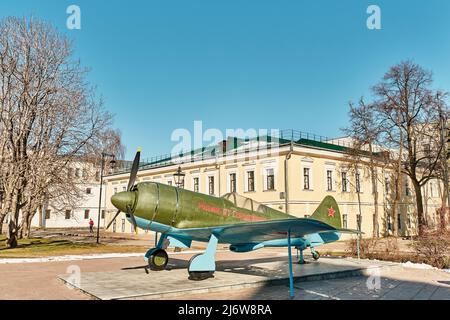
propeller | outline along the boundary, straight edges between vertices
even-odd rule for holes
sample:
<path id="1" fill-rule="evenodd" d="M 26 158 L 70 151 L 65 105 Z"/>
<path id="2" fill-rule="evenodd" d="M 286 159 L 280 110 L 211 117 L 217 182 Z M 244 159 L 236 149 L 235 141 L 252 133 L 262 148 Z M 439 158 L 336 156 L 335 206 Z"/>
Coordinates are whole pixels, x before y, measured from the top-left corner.
<path id="1" fill-rule="evenodd" d="M 136 179 L 139 166 L 140 158 L 141 148 L 139 147 L 132 164 L 130 175 L 126 192 L 130 192 L 134 186 L 135 181 Z M 135 231 L 136 231 L 137 225 L 135 218 L 132 212 L 132 209 L 130 205 L 126 206 L 127 215 L 129 215 L 133 226 Z M 119 209 L 116 213 L 112 219 L 108 224 L 106 228 L 108 229 L 115 220 L 120 213 L 122 211 Z"/>

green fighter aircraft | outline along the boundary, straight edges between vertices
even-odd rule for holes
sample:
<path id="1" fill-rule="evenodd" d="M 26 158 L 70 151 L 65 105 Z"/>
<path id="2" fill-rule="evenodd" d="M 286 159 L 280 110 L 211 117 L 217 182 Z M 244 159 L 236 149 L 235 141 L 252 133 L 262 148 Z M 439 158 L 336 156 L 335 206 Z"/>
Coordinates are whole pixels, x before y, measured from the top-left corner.
<path id="1" fill-rule="evenodd" d="M 189 279 L 200 280 L 211 277 L 215 270 L 215 252 L 218 243 L 230 244 L 229 249 L 234 252 L 247 252 L 265 247 L 288 247 L 288 252 L 291 283 L 292 281 L 292 267 L 291 246 L 300 250 L 299 263 L 303 263 L 303 250 L 310 248 L 314 259 L 319 259 L 319 253 L 313 249 L 322 244 L 339 240 L 341 232 L 359 233 L 355 230 L 342 229 L 339 209 L 334 197 L 326 196 L 310 218 L 299 218 L 274 209 L 234 193 L 229 193 L 221 197 L 215 197 L 156 182 L 145 182 L 134 184 L 139 166 L 140 150 L 138 150 L 132 166 L 127 191 L 116 193 L 111 198 L 111 202 L 119 210 L 108 225 L 108 228 L 122 210 L 134 227 L 161 233 L 157 246 L 148 250 L 144 256 L 151 270 L 164 270 L 168 262 L 168 256 L 165 250 L 168 246 L 187 248 L 191 246 L 192 241 L 208 242 L 204 253 L 195 255 L 190 259 L 188 268 Z"/>

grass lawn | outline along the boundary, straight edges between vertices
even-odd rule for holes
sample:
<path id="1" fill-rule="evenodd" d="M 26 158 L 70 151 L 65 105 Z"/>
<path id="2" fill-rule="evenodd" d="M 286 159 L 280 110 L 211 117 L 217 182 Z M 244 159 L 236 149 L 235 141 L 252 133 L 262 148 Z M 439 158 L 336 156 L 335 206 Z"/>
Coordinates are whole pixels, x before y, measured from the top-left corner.
<path id="1" fill-rule="evenodd" d="M 47 238 L 37 238 L 23 239 L 19 240 L 18 247 L 13 249 L 7 249 L 5 246 L 5 236 L 1 235 L 0 238 L 0 258 L 25 258 L 42 257 L 66 255 L 93 254 L 104 253 L 121 253 L 140 252 L 144 253 L 148 248 L 141 246 L 123 245 L 105 244 L 101 244 L 81 242 L 75 242 L 67 239 Z"/>

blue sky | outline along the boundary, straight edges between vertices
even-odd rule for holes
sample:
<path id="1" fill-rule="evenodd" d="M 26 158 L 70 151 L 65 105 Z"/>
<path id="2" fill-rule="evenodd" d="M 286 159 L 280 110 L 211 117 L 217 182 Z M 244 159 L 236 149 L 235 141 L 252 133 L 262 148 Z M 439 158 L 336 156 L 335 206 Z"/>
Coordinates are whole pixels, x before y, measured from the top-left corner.
<path id="1" fill-rule="evenodd" d="M 92 68 L 89 79 L 104 99 L 106 108 L 115 114 L 115 127 L 120 128 L 127 151 L 127 158 L 131 158 L 137 147 L 142 146 L 144 157 L 170 152 L 175 143 L 170 140 L 171 132 L 178 127 L 193 130 L 193 120 L 202 120 L 204 129 L 217 128 L 224 132 L 226 128 L 267 128 L 294 129 L 329 136 L 342 136 L 340 129 L 347 124 L 348 101 L 370 93 L 369 88 L 381 79 L 390 66 L 406 59 L 411 59 L 434 72 L 435 87 L 450 90 L 450 1 L 443 0 L 423 1 L 376 1 L 348 0 L 344 1 L 258 0 L 215 0 L 103 1 L 22 0 L 0 2 L 0 16 L 33 16 L 49 21 L 75 41 L 75 56 L 80 58 L 83 65 Z M 366 28 L 367 6 L 376 3 L 381 9 L 382 30 L 370 30 Z M 81 30 L 67 30 L 66 25 L 66 7 L 76 3 L 81 9 Z"/>

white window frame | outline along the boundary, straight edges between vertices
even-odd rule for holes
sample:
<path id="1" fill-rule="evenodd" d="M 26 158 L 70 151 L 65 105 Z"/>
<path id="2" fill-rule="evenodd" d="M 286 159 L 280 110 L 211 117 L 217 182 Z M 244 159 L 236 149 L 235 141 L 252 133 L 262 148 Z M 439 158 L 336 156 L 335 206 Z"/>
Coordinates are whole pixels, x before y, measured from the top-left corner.
<path id="1" fill-rule="evenodd" d="M 245 179 L 244 184 L 245 192 L 256 192 L 256 185 L 257 187 L 256 181 L 257 179 L 256 170 L 253 166 L 252 168 L 247 168 L 245 171 Z M 249 172 L 253 172 L 253 187 L 254 187 L 252 191 L 249 190 L 248 177 L 249 179 Z"/>
<path id="2" fill-rule="evenodd" d="M 329 165 L 325 167 L 325 191 L 328 192 L 335 192 L 336 190 L 336 170 L 334 166 L 329 166 Z M 331 180 L 332 178 L 331 185 L 331 190 L 328 189 L 328 171 L 331 171 Z"/>
<path id="3" fill-rule="evenodd" d="M 341 170 L 340 178 L 341 182 L 341 192 L 345 193 L 349 193 L 351 188 L 351 184 L 348 177 L 348 170 Z M 346 189 L 344 192 L 343 188 L 342 181 L 343 183 L 342 174 L 344 174 L 345 172 L 346 178 Z"/>
<path id="4" fill-rule="evenodd" d="M 195 192 L 202 192 L 201 191 L 200 178 L 198 174 L 197 175 L 193 175 L 191 178 L 191 190 Z M 198 179 L 198 189 L 199 190 L 195 191 L 194 187 L 195 187 L 194 179 Z"/>
<path id="5" fill-rule="evenodd" d="M 277 171 L 275 167 L 273 166 L 267 166 L 263 168 L 263 190 L 266 191 L 276 191 L 277 183 Z M 274 180 L 274 189 L 268 189 L 267 183 L 268 171 L 269 170 L 273 170 Z"/>
<path id="6" fill-rule="evenodd" d="M 206 177 L 206 187 L 205 194 L 211 195 L 215 196 L 217 193 L 217 178 L 215 173 L 211 174 L 207 174 Z M 211 194 L 210 192 L 209 185 L 209 177 L 213 177 L 214 179 L 214 193 Z"/>
<path id="7" fill-rule="evenodd" d="M 227 192 L 230 193 L 231 191 L 231 174 L 235 174 L 235 182 L 236 192 L 238 192 L 238 175 L 237 170 L 231 170 L 227 171 Z"/>
<path id="8" fill-rule="evenodd" d="M 355 186 L 355 193 L 357 193 L 356 186 L 356 179 L 358 173 L 359 175 L 359 192 L 361 195 L 364 191 L 363 184 L 363 174 L 360 172 L 363 170 L 357 169 L 355 172 L 354 176 Z"/>
<path id="9" fill-rule="evenodd" d="M 306 164 L 302 164 L 301 169 L 301 178 L 302 176 L 301 182 L 301 186 L 302 190 L 313 191 L 314 189 L 314 182 L 313 184 L 314 179 L 314 175 L 312 165 Z M 304 173 L 304 169 L 309 169 L 309 189 L 305 189 L 304 186 L 304 180 L 305 178 Z"/>

